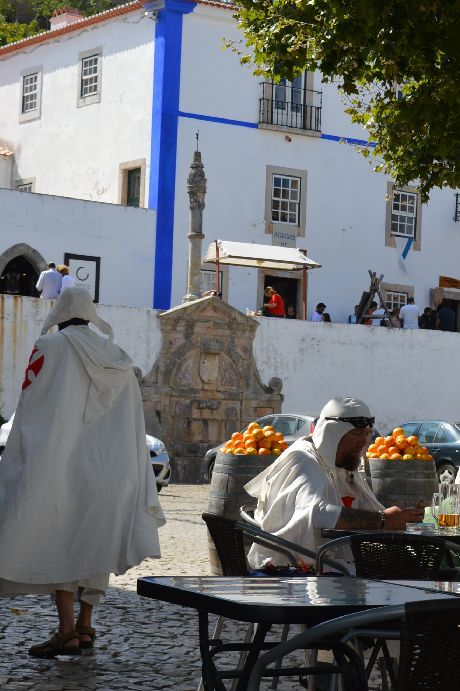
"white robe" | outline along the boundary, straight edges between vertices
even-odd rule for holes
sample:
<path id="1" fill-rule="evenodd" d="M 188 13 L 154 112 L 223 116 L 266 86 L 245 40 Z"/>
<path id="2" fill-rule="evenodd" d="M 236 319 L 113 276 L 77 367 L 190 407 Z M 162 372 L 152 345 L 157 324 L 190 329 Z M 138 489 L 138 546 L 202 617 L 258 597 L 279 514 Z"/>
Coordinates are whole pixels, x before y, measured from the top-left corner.
<path id="1" fill-rule="evenodd" d="M 146 445 L 142 400 L 130 358 L 117 346 L 85 326 L 71 326 L 60 332 L 43 336 L 37 341 L 28 366 L 12 429 L 0 463 L 0 595 L 15 591 L 11 583 L 31 584 L 30 592 L 36 592 L 32 585 L 80 582 L 113 572 L 120 574 L 147 557 L 158 557 L 160 553 L 158 527 L 165 522 Z"/>

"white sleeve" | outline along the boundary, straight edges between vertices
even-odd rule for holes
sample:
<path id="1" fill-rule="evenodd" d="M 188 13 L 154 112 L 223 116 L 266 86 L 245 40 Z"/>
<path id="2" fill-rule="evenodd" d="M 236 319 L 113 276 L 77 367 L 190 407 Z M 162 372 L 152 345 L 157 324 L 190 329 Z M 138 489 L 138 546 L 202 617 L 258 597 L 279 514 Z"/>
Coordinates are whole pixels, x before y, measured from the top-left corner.
<path id="1" fill-rule="evenodd" d="M 39 291 L 41 291 L 43 286 L 43 282 L 44 272 L 41 272 L 38 280 L 36 285 L 36 289 Z"/>
<path id="2" fill-rule="evenodd" d="M 330 529 L 335 528 L 340 516 L 343 507 L 336 505 L 330 504 L 324 501 L 320 501 L 314 508 L 312 514 L 312 520 L 314 529 L 324 529 L 328 528 Z"/>

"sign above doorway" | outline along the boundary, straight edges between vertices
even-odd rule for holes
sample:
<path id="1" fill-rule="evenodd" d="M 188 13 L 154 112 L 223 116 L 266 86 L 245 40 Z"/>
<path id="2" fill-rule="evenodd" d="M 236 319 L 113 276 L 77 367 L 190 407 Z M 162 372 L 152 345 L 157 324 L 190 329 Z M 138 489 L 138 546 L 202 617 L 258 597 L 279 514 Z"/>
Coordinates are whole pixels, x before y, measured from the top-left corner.
<path id="1" fill-rule="evenodd" d="M 276 246 L 292 248 L 296 248 L 296 235 L 289 231 L 276 230 L 274 229 L 272 233 L 272 245 Z"/>

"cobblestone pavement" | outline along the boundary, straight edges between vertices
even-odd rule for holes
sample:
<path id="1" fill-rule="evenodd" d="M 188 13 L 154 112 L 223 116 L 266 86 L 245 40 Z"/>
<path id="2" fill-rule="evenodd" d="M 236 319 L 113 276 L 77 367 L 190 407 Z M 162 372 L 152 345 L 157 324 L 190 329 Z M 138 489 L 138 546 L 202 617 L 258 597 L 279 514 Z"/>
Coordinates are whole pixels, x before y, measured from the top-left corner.
<path id="1" fill-rule="evenodd" d="M 160 531 L 162 558 L 158 560 L 147 560 L 123 576 L 112 577 L 110 587 L 94 621 L 98 634 L 94 653 L 77 658 L 61 658 L 53 660 L 37 660 L 28 656 L 27 651 L 31 644 L 45 640 L 55 628 L 57 619 L 54 606 L 47 597 L 30 596 L 0 599 L 0 691 L 158 691 L 170 689 L 177 691 L 193 691 L 197 689 L 200 678 L 197 617 L 195 611 L 138 597 L 135 591 L 137 578 L 142 575 L 209 575 L 206 529 L 200 517 L 207 504 L 208 486 L 173 485 L 162 491 L 161 500 L 168 522 Z M 279 685 L 280 691 L 302 688 L 293 680 L 282 680 Z M 242 625 L 231 625 L 238 629 Z"/>

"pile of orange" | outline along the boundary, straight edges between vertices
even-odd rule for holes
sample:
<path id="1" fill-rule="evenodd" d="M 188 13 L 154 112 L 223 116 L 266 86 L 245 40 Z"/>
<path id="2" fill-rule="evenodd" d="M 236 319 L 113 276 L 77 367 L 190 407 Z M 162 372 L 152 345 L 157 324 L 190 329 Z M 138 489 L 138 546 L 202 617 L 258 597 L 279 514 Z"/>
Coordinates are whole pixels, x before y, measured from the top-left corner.
<path id="1" fill-rule="evenodd" d="M 430 461 L 434 458 L 428 452 L 427 448 L 420 445 L 418 437 L 414 435 L 406 437 L 402 428 L 398 427 L 393 430 L 392 434 L 386 437 L 377 437 L 374 442 L 370 445 L 366 454 L 368 458 L 372 459 L 399 460 L 425 460 Z"/>
<path id="2" fill-rule="evenodd" d="M 229 441 L 227 441 L 221 451 L 226 454 L 239 455 L 259 456 L 270 455 L 277 456 L 287 448 L 288 444 L 284 440 L 282 433 L 277 433 L 272 426 L 266 426 L 262 428 L 257 422 L 252 422 L 248 426 L 242 433 L 238 432 L 234 433 Z"/>

